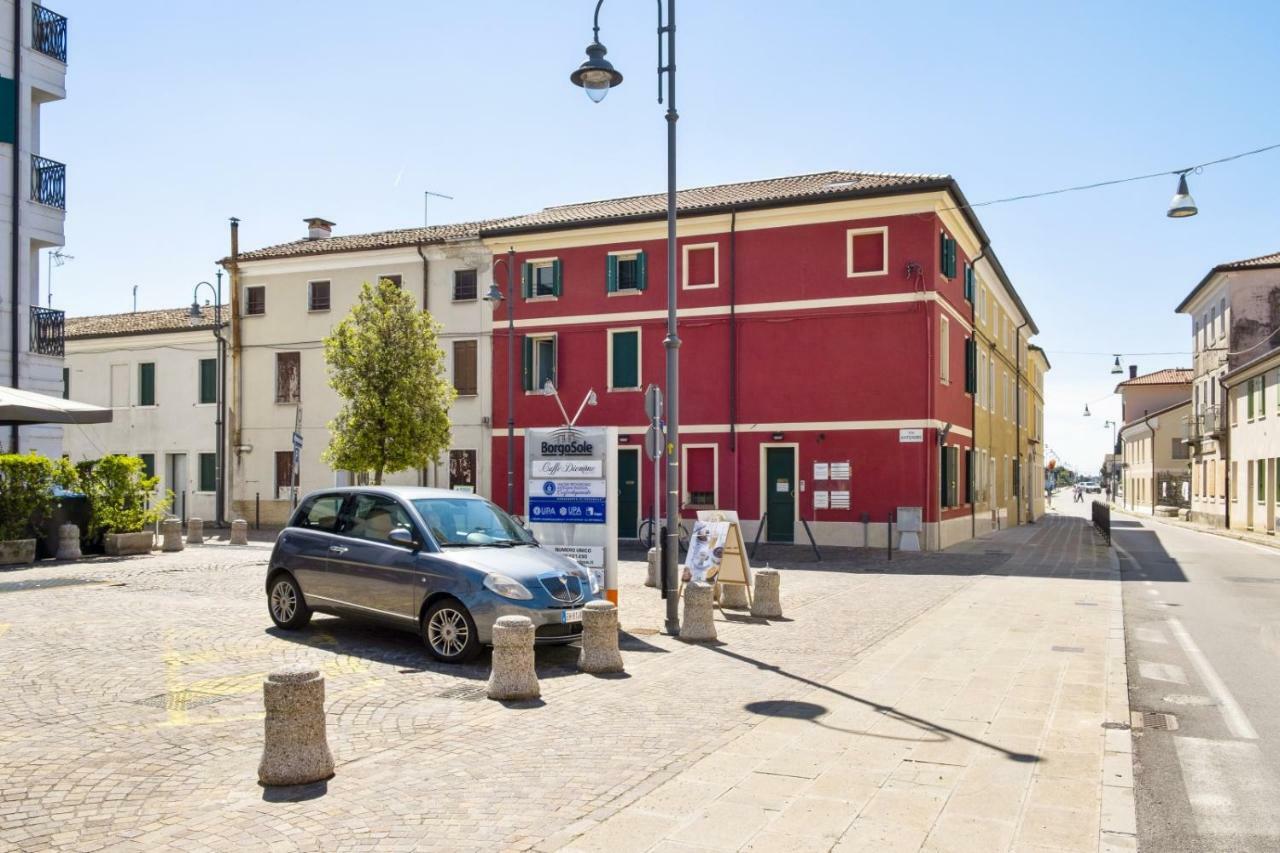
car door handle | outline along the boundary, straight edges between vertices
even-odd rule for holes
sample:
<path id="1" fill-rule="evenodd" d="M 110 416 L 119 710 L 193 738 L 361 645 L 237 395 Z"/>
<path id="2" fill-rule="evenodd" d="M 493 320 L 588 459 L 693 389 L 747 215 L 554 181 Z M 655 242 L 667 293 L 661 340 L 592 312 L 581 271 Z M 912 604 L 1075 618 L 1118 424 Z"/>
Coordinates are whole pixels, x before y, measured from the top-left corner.
<path id="1" fill-rule="evenodd" d="M 341 554 L 346 553 L 349 549 L 343 546 L 338 546 L 330 546 L 328 550 L 333 553 Z"/>

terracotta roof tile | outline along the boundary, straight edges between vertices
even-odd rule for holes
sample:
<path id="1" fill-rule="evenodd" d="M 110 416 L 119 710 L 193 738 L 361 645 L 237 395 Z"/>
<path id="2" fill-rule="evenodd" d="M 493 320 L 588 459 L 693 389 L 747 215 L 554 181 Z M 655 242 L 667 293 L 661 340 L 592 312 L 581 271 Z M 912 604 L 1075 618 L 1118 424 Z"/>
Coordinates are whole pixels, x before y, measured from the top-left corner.
<path id="1" fill-rule="evenodd" d="M 201 308 L 202 319 L 193 325 L 190 321 L 189 308 L 166 309 L 115 314 L 75 317 L 66 317 L 65 322 L 65 339 L 79 339 L 189 331 L 196 329 L 212 329 L 215 324 L 213 306 L 208 305 Z M 229 306 L 224 305 L 223 326 L 229 321 Z"/>
<path id="2" fill-rule="evenodd" d="M 246 261 L 305 256 L 350 251 L 369 250 L 437 243 L 477 238 L 482 222 L 461 223 L 340 236 L 320 239 L 303 239 L 240 253 L 240 261 Z"/>
<path id="3" fill-rule="evenodd" d="M 1117 389 L 1124 387 L 1155 385 L 1175 385 L 1192 383 L 1194 376 L 1194 370 L 1186 368 L 1167 368 L 1126 380 L 1119 383 Z"/>
<path id="4" fill-rule="evenodd" d="M 677 210 L 684 212 L 708 211 L 743 205 L 751 205 L 863 194 L 925 186 L 950 181 L 948 175 L 830 171 L 806 175 L 784 177 L 680 190 L 676 198 Z M 651 194 L 547 207 L 539 212 L 492 222 L 483 229 L 483 233 L 502 233 L 561 225 L 658 216 L 666 213 L 666 193 Z"/>
<path id="5" fill-rule="evenodd" d="M 1217 273 L 1280 267 L 1280 251 L 1260 256 L 1218 264 L 1209 271 L 1175 309 L 1175 313 L 1181 313 L 1195 298 Z"/>

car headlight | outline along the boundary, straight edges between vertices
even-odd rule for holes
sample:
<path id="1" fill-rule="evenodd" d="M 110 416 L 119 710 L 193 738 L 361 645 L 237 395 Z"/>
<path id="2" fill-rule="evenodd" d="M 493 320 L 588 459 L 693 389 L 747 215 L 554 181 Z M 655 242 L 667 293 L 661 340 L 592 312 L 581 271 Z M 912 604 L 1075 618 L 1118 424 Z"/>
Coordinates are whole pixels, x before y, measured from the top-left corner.
<path id="1" fill-rule="evenodd" d="M 510 599 L 527 600 L 533 598 L 532 594 L 524 585 L 509 577 L 497 574 L 487 574 L 483 582 L 484 587 L 499 595 Z"/>

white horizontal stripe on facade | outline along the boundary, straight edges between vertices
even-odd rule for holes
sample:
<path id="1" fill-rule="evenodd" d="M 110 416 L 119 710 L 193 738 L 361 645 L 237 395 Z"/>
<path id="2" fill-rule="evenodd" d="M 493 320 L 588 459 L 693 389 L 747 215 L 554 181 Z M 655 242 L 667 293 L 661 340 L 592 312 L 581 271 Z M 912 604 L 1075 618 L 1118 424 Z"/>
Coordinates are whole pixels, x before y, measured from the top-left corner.
<path id="1" fill-rule="evenodd" d="M 739 433 L 765 433 L 795 431 L 799 432 L 853 430 L 891 430 L 909 428 L 940 429 L 946 426 L 945 422 L 934 419 L 918 419 L 914 420 L 883 420 L 775 423 L 738 424 L 734 430 Z M 680 434 L 714 434 L 730 432 L 730 424 L 681 424 Z M 620 434 L 643 435 L 648 427 L 642 425 L 624 425 L 617 427 Z M 972 437 L 972 431 L 952 424 L 949 432 L 965 437 Z M 493 427 L 494 436 L 504 436 L 505 430 L 500 427 Z M 523 437 L 525 428 L 515 428 L 515 435 Z"/>
<path id="2" fill-rule="evenodd" d="M 946 299 L 936 292 L 905 293 L 757 303 L 744 303 L 734 306 L 737 315 L 779 312 L 794 310 L 818 310 L 832 308 L 900 304 L 929 301 L 936 301 L 967 331 L 972 331 L 972 325 Z M 665 309 L 656 310 L 517 319 L 514 325 L 518 328 L 558 327 L 575 325 L 620 323 L 664 320 L 668 316 Z M 680 318 L 727 317 L 731 313 L 728 304 L 677 309 Z"/>

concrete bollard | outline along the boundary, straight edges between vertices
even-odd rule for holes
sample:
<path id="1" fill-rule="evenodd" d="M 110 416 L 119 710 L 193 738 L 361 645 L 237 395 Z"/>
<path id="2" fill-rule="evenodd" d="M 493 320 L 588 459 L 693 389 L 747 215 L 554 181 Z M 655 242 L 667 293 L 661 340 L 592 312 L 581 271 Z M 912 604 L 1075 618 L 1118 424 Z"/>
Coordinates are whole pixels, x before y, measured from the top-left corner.
<path id="1" fill-rule="evenodd" d="M 306 784 L 331 778 L 334 774 L 334 760 L 327 742 L 324 704 L 325 682 L 318 669 L 297 663 L 272 672 L 264 683 L 265 723 L 265 742 L 259 769 L 259 781 L 262 785 L 273 786 Z"/>
<path id="2" fill-rule="evenodd" d="M 246 520 L 242 519 L 234 519 L 231 526 L 230 545 L 248 545 L 248 540 L 247 534 L 248 528 L 248 524 Z"/>
<path id="3" fill-rule="evenodd" d="M 691 642 L 704 642 L 717 640 L 717 635 L 713 617 L 713 585 L 702 582 L 690 582 L 685 584 L 683 593 L 684 603 L 679 632 L 679 639 Z"/>
<path id="4" fill-rule="evenodd" d="M 60 560 L 76 560 L 82 557 L 80 546 L 80 532 L 78 526 L 70 523 L 59 525 L 58 532 L 58 544 L 55 559 Z"/>
<path id="5" fill-rule="evenodd" d="M 753 571 L 753 600 L 750 612 L 752 616 L 766 618 L 782 618 L 782 611 L 780 600 L 780 575 L 776 569 L 764 568 Z"/>
<path id="6" fill-rule="evenodd" d="M 722 583 L 718 584 L 720 592 L 720 604 L 722 608 L 741 609 L 747 608 L 749 604 L 746 585 L 735 583 Z"/>
<path id="7" fill-rule="evenodd" d="M 648 571 L 645 583 L 646 587 L 652 587 L 656 588 L 661 586 L 660 579 L 659 548 L 653 547 L 648 550 L 647 557 L 647 565 Z"/>
<path id="8" fill-rule="evenodd" d="M 180 520 L 176 518 L 166 518 L 161 522 L 162 542 L 162 551 L 169 552 L 181 551 L 184 547 Z"/>
<path id="9" fill-rule="evenodd" d="M 579 670 L 589 673 L 617 673 L 625 670 L 619 648 L 617 607 L 610 601 L 593 601 L 586 604 L 583 613 L 583 631 L 579 661 Z"/>
<path id="10" fill-rule="evenodd" d="M 186 545 L 199 545 L 203 544 L 203 523 L 202 519 L 196 518 L 190 518 L 188 521 Z"/>
<path id="11" fill-rule="evenodd" d="M 540 689 L 535 669 L 534 644 L 535 629 L 529 617 L 514 615 L 507 615 L 498 618 L 493 628 L 492 666 L 488 686 L 488 698 L 501 701 L 510 701 L 536 699 L 540 697 Z"/>

